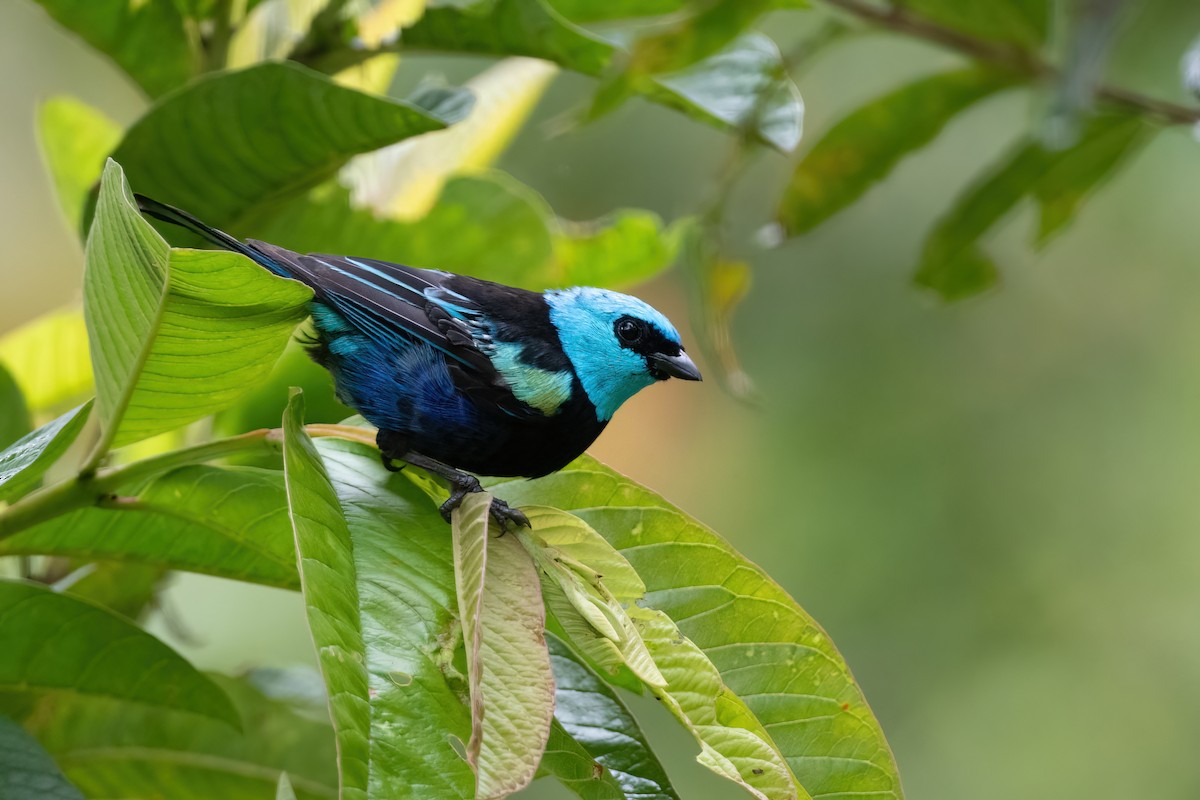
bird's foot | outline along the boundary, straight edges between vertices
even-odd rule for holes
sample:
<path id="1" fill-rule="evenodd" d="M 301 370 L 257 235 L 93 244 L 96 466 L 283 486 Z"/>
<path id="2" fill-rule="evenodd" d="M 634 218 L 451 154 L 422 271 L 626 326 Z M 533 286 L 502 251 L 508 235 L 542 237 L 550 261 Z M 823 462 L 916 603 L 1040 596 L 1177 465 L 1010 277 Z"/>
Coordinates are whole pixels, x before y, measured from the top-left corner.
<path id="1" fill-rule="evenodd" d="M 451 480 L 451 493 L 449 499 L 442 504 L 439 510 L 442 516 L 447 522 L 451 521 L 452 512 L 459 507 L 468 494 L 483 491 L 478 479 L 473 476 L 464 474 Z M 513 523 L 518 526 L 531 527 L 529 520 L 519 509 L 511 507 L 503 500 L 492 497 L 490 515 L 500 528 L 502 534 L 508 531 L 509 524 Z"/>

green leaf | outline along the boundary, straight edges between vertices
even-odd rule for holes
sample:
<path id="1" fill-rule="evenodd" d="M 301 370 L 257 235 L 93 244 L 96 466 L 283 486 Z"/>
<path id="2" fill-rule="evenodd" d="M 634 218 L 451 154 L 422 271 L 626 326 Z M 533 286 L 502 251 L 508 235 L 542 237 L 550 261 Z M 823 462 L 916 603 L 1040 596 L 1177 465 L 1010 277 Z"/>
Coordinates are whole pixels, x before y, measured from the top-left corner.
<path id="1" fill-rule="evenodd" d="M 935 23 L 985 40 L 1005 42 L 1029 48 L 1038 48 L 1047 40 L 1053 9 L 1049 0 L 993 0 L 981 3 L 965 3 L 960 0 L 905 0 L 904 8 Z"/>
<path id="2" fill-rule="evenodd" d="M 9 690 L 65 693 L 122 699 L 127 702 L 189 712 L 238 726 L 238 715 L 222 691 L 166 645 L 112 612 L 35 584 L 0 580 L 0 640 L 6 644 L 0 652 L 0 689 Z"/>
<path id="3" fill-rule="evenodd" d="M 287 773 L 280 774 L 276 795 L 276 800 L 297 800 L 297 797 Z"/>
<path id="4" fill-rule="evenodd" d="M 513 534 L 528 550 L 543 575 L 550 607 L 568 632 L 579 637 L 580 646 L 600 664 L 611 672 L 619 660 L 648 686 L 664 686 L 665 680 L 655 664 L 627 610 L 644 596 L 645 587 L 628 562 L 579 518 L 552 508 L 527 506 L 523 508 L 532 526 L 531 531 L 518 531 Z M 585 631 L 576 616 L 590 626 L 598 637 Z"/>
<path id="5" fill-rule="evenodd" d="M 286 770 L 301 800 L 335 800 L 337 793 L 334 738 L 327 719 L 314 719 L 282 702 L 268 698 L 246 681 L 213 674 L 209 677 L 232 701 L 243 724 L 243 732 L 233 731 L 226 725 L 187 714 L 115 701 L 63 696 L 42 703 L 26 724 L 89 798 L 167 798 L 177 800 L 262 800 L 275 793 L 280 772 Z"/>
<path id="6" fill-rule="evenodd" d="M 359 613 L 360 599 L 356 590 L 353 545 L 339 501 L 315 447 L 303 429 L 303 395 L 294 392 L 284 413 L 284 464 L 289 513 L 294 532 L 302 590 L 308 612 L 309 625 L 330 699 L 330 708 L 337 744 L 340 796 L 344 798 L 367 798 L 371 716 L 365 642 Z"/>
<path id="7" fill-rule="evenodd" d="M 780 205 L 779 218 L 790 236 L 809 231 L 857 200 L 872 186 L 885 178 L 902 158 L 930 143 L 948 122 L 972 104 L 1013 84 L 1013 77 L 983 65 L 930 76 L 907 85 L 857 109 L 834 125 L 798 164 L 786 188 Z"/>
<path id="8" fill-rule="evenodd" d="M 546 747 L 539 769 L 539 775 L 552 775 L 567 789 L 583 800 L 626 800 L 627 796 L 620 785 L 603 765 L 593 759 L 583 745 L 569 734 L 556 718 L 552 722 Z M 633 795 L 640 800 L 646 795 Z"/>
<path id="9" fill-rule="evenodd" d="M 100 177 L 107 155 L 116 147 L 121 137 L 121 127 L 94 108 L 72 97 L 60 96 L 49 98 L 38 111 L 38 136 L 43 156 L 49 170 L 61 208 L 72 230 L 79 231 L 83 229 L 83 212 L 89 196 Z"/>
<path id="10" fill-rule="evenodd" d="M 651 689 L 669 710 L 694 734 L 702 749 L 697 761 L 714 772 L 740 785 L 760 800 L 808 800 L 809 794 L 801 787 L 760 722 L 739 697 L 729 692 L 715 666 L 695 644 L 684 637 L 668 616 L 661 611 L 645 608 L 634 611 L 646 644 L 667 680 L 667 687 Z"/>
<path id="11" fill-rule="evenodd" d="M 92 457 L 92 463 L 110 447 L 129 444 L 175 429 L 229 405 L 266 375 L 300 321 L 306 317 L 310 288 L 275 276 L 239 254 L 211 251 L 171 250 L 138 212 L 119 165 L 110 160 L 103 177 L 97 213 L 88 238 L 84 286 L 85 312 L 96 378 L 101 439 Z M 178 391 L 186 383 L 188 392 Z"/>
<path id="12" fill-rule="evenodd" d="M 23 437 L 0 453 L 0 500 L 11 502 L 24 495 L 37 486 L 44 473 L 61 457 L 78 436 L 89 415 L 91 401 L 65 414 Z"/>
<path id="13" fill-rule="evenodd" d="M 36 415 L 61 412 L 71 405 L 78 404 L 94 394 L 94 387 L 85 320 L 81 308 L 65 307 L 43 315 L 0 338 L 0 361 L 12 374 L 22 389 L 30 411 Z"/>
<path id="14" fill-rule="evenodd" d="M 293 512 L 306 528 L 297 536 L 307 603 L 319 598 L 326 620 L 311 627 L 319 651 L 344 644 L 348 660 L 325 674 L 335 720 L 339 720 L 343 758 L 367 758 L 366 743 L 371 740 L 369 786 L 371 796 L 403 796 L 417 786 L 428 800 L 473 798 L 474 776 L 468 764 L 455 750 L 470 738 L 466 680 L 453 665 L 453 654 L 461 642 L 461 626 L 455 614 L 455 594 L 449 530 L 426 496 L 404 476 L 385 471 L 376 449 L 324 438 L 317 443 L 320 461 L 316 461 L 296 431 L 298 410 L 293 406 L 285 430 L 292 458 L 302 471 L 291 470 Z M 331 496 L 317 469 L 322 463 L 337 496 Z M 339 503 L 346 521 L 339 524 L 334 503 Z M 361 630 L 361 645 L 353 642 L 355 629 Z M 367 687 L 363 687 L 360 668 L 366 669 Z M 386 746 L 391 742 L 403 742 L 404 747 Z M 349 530 L 348 544 L 342 526 Z"/>
<path id="15" fill-rule="evenodd" d="M 1071 221 L 1083 201 L 1116 172 L 1118 168 L 1161 129 L 1138 114 L 1104 114 L 1091 120 L 1075 145 L 1051 156 L 1049 167 L 1038 177 L 1033 194 L 1042 209 L 1036 243 L 1042 247 Z"/>
<path id="16" fill-rule="evenodd" d="M 1024 143 L 967 188 L 951 210 L 938 221 L 925 242 L 921 264 L 914 278 L 916 284 L 933 290 L 947 301 L 960 299 L 985 290 L 995 283 L 998 273 L 994 262 L 979 249 L 977 242 L 982 235 L 1009 212 L 1031 188 L 1046 167 L 1046 153 L 1036 143 Z"/>
<path id="17" fill-rule="evenodd" d="M 420 94 L 414 101 L 397 101 L 344 88 L 325 76 L 292 63 L 266 63 L 243 70 L 209 75 L 157 104 L 129 129 L 113 156 L 124 167 L 139 192 L 183 208 L 211 225 L 241 231 L 247 217 L 259 212 L 262 205 L 299 192 L 332 176 L 349 158 L 420 134 L 442 129 L 463 116 L 470 106 L 470 96 L 459 89 Z"/>
<path id="18" fill-rule="evenodd" d="M 21 388 L 8 370 L 0 366 L 0 448 L 6 448 L 30 432 L 31 425 L 29 413 Z M 3 471 L 4 456 L 0 452 L 0 471 Z"/>
<path id="19" fill-rule="evenodd" d="M 56 583 L 54 589 L 107 608 L 128 619 L 140 621 L 154 603 L 161 584 L 166 575 L 166 570 L 158 566 L 132 563 L 106 562 L 86 563 Z"/>
<path id="20" fill-rule="evenodd" d="M 431 212 L 413 223 L 379 218 L 367 210 L 351 210 L 346 190 L 330 183 L 289 204 L 255 233 L 263 239 L 300 252 L 352 252 L 360 256 L 456 272 L 534 290 L 575 285 L 625 287 L 658 274 L 673 262 L 678 243 L 673 228 L 664 232 L 658 216 L 645 211 L 623 210 L 591 223 L 574 223 L 558 219 L 536 192 L 503 173 L 489 172 L 479 175 L 451 178 Z"/>
<path id="21" fill-rule="evenodd" d="M 684 71 L 637 81 L 633 90 L 695 118 L 725 128 L 751 127 L 761 140 L 785 153 L 793 149 L 799 140 L 802 106 L 795 85 L 783 77 L 778 48 L 765 36 L 754 34 L 741 38 L 722 51 Z M 485 10 L 429 7 L 421 21 L 405 32 L 404 41 L 407 47 L 498 55 L 523 55 L 552 61 L 563 67 L 597 78 L 606 76 L 618 57 L 627 58 L 628 53 L 606 40 L 571 23 L 542 0 L 499 0 Z M 767 93 L 764 103 L 757 100 L 759 92 Z"/>
<path id="22" fill-rule="evenodd" d="M 4 717 L 0 717 L 0 796 L 7 800 L 83 800 L 84 796 L 69 782 L 52 759 L 33 738 L 14 722 Z"/>
<path id="23" fill-rule="evenodd" d="M 88 559 L 112 559 L 292 589 L 299 587 L 291 528 L 286 511 L 286 496 L 280 472 L 253 468 L 194 465 L 173 470 L 131 490 L 135 496 L 120 498 L 107 508 L 88 508 L 66 514 L 31 527 L 0 541 L 0 555 L 36 554 Z"/>
<path id="24" fill-rule="evenodd" d="M 614 779 L 624 793 L 617 796 L 646 800 L 679 800 L 664 769 L 648 743 L 637 721 L 614 690 L 559 639 L 550 635 L 548 641 L 556 688 L 556 719 L 571 738 Z M 554 769 L 544 761 L 542 766 L 565 782 L 561 769 Z"/>
<path id="25" fill-rule="evenodd" d="M 576 23 L 597 22 L 671 14 L 686 9 L 693 0 L 550 0 L 550 5 L 562 16 Z"/>
<path id="26" fill-rule="evenodd" d="M 653 493 L 585 456 L 558 473 L 533 481 L 509 481 L 491 484 L 496 494 L 513 504 L 545 503 L 577 514 L 608 540 L 632 564 L 647 586 L 646 605 L 666 612 L 715 665 L 727 687 L 755 713 L 810 795 L 860 792 L 900 798 L 900 780 L 885 738 L 842 657 L 824 632 L 767 574 L 735 551 L 727 542 Z"/>
<path id="27" fill-rule="evenodd" d="M 340 180 L 351 189 L 354 207 L 371 209 L 378 217 L 396 220 L 413 220 L 425 216 L 435 204 L 447 180 L 453 175 L 482 169 L 491 165 L 521 128 L 559 70 L 547 61 L 524 58 L 502 60 L 470 79 L 464 86 L 476 98 L 470 114 L 450 129 L 435 136 L 420 137 L 356 157 L 341 171 Z"/>
<path id="28" fill-rule="evenodd" d="M 141 2 L 137 0 L 37 0 L 56 21 L 82 38 L 97 50 L 109 57 L 153 98 L 185 82 L 198 70 L 198 59 L 192 50 L 184 22 L 174 2 Z"/>
<path id="29" fill-rule="evenodd" d="M 545 615 L 533 562 L 514 536 L 489 537 L 491 495 L 481 491 L 468 496 L 453 514 L 452 537 L 459 612 L 463 625 L 472 716 L 472 734 L 467 746 L 467 759 L 476 769 L 476 800 L 502 799 L 528 785 L 535 775 L 549 735 L 554 706 L 554 681 L 544 635 Z"/>

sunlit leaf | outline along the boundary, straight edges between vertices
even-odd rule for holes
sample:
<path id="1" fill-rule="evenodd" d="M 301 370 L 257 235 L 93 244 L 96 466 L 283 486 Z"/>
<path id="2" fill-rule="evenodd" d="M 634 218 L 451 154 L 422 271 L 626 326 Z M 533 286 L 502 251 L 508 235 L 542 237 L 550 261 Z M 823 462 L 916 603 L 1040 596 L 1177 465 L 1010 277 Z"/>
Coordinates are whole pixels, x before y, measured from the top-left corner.
<path id="1" fill-rule="evenodd" d="M 111 59 L 151 96 L 157 96 L 186 82 L 198 69 L 198 59 L 191 47 L 184 20 L 174 2 L 146 2 L 142 0 L 38 0 L 41 6 L 62 25 L 85 40 L 90 45 Z"/>
<path id="2" fill-rule="evenodd" d="M 467 746 L 467 757 L 476 770 L 476 800 L 497 800 L 525 787 L 534 777 L 549 735 L 554 705 L 554 681 L 544 635 L 545 619 L 537 574 L 531 559 L 514 536 L 489 536 L 491 496 L 483 492 L 470 495 L 454 513 L 453 538 L 455 573 L 466 651 L 472 715 L 472 734 Z"/>
<path id="3" fill-rule="evenodd" d="M 971 67 L 928 77 L 894 91 L 855 110 L 835 124 L 813 147 L 797 166 L 780 201 L 779 218 L 790 236 L 807 232 L 855 201 L 876 183 L 884 179 L 902 158 L 931 142 L 948 122 L 972 104 L 1013 84 L 1013 77 L 986 67 Z"/>
<path id="4" fill-rule="evenodd" d="M 65 414 L 23 437 L 0 453 L 0 499 L 11 502 L 35 488 L 44 474 L 66 451 L 78 436 L 89 416 L 91 401 Z"/>
<path id="5" fill-rule="evenodd" d="M 721 673 L 721 679 L 755 714 L 806 789 L 814 796 L 858 792 L 896 799 L 901 796 L 898 774 L 885 738 L 842 657 L 820 627 L 763 571 L 736 552 L 727 542 L 653 493 L 585 456 L 558 473 L 533 481 L 506 481 L 492 484 L 492 491 L 512 504 L 548 504 L 577 514 L 608 540 L 632 564 L 647 586 L 646 605 L 667 612 L 685 635 L 701 649 Z"/>
<path id="6" fill-rule="evenodd" d="M 282 477 L 278 472 L 251 468 L 191 465 L 161 475 L 143 486 L 127 488 L 131 495 L 120 499 L 107 508 L 88 508 L 64 514 L 0 540 L 0 555 L 35 554 L 63 556 L 80 559 L 114 560 L 194 572 L 291 589 L 299 588 L 291 527 L 286 514 L 286 498 Z"/>
<path id="7" fill-rule="evenodd" d="M 0 651 L 0 689 L 114 698 L 138 704 L 188 712 L 238 726 L 237 713 L 222 691 L 166 645 L 126 620 L 102 608 L 34 583 L 0 581 L 0 639 L 5 645 Z"/>
<path id="8" fill-rule="evenodd" d="M 652 689 L 669 710 L 693 733 L 701 747 L 698 762 L 720 775 L 740 785 L 760 800 L 808 800 L 809 795 L 801 787 L 760 722 L 739 697 L 729 692 L 716 668 L 699 647 L 681 635 L 678 629 L 665 613 L 647 608 L 634 612 L 647 646 L 668 681 L 665 687 Z"/>
<path id="9" fill-rule="evenodd" d="M 7 800 L 83 800 L 84 796 L 67 779 L 55 763 L 34 738 L 10 719 L 0 716 L 0 796 Z"/>
<path id="10" fill-rule="evenodd" d="M 550 636 L 548 641 L 555 678 L 556 698 L 555 717 L 564 729 L 616 782 L 630 800 L 677 800 L 677 796 L 661 764 L 651 748 L 637 721 L 614 690 L 574 654 L 568 646 L 556 637 Z"/>
<path id="11" fill-rule="evenodd" d="M 505 59 L 474 77 L 464 87 L 472 92 L 476 101 L 469 115 L 448 130 L 408 140 L 356 158 L 343 170 L 341 181 L 350 188 L 354 206 L 371 209 L 379 217 L 396 220 L 416 220 L 430 211 L 449 177 L 457 173 L 480 170 L 493 162 L 513 138 L 557 72 L 557 67 L 545 61 L 525 58 Z"/>
<path id="12" fill-rule="evenodd" d="M 751 125 L 755 134 L 769 145 L 788 153 L 798 141 L 803 107 L 795 86 L 781 75 L 782 66 L 777 47 L 766 36 L 751 34 L 685 70 L 638 82 L 634 90 L 695 118 L 723 127 L 738 129 Z M 521 55 L 549 60 L 564 68 L 597 78 L 605 76 L 621 52 L 616 45 L 567 21 L 543 0 L 499 0 L 486 9 L 428 8 L 422 20 L 404 33 L 405 46 L 496 55 Z M 757 99 L 760 92 L 768 93 L 764 102 Z"/>
<path id="13" fill-rule="evenodd" d="M 88 348 L 86 325 L 81 308 L 72 306 L 49 312 L 0 338 L 0 361 L 11 373 L 23 390 L 29 410 L 36 415 L 61 412 L 68 406 L 82 402 L 94 393 L 91 363 Z"/>
<path id="14" fill-rule="evenodd" d="M 53 182 L 58 200 L 65 217 L 73 231 L 83 231 L 83 212 L 89 196 L 100 177 L 107 155 L 115 148 L 121 137 L 121 127 L 94 108 L 72 97 L 59 96 L 48 99 L 40 108 L 38 118 L 38 132 L 41 149 Z"/>
<path id="15" fill-rule="evenodd" d="M 664 233 L 659 217 L 646 211 L 623 210 L 589 224 L 560 221 L 533 190 L 502 173 L 492 172 L 450 179 L 431 213 L 413 223 L 382 219 L 365 210 L 351 210 L 346 191 L 337 185 L 326 185 L 287 205 L 256 233 L 256 237 L 302 252 L 338 252 L 460 273 L 535 290 L 575 285 L 628 286 L 657 274 L 673 263 L 678 241 L 673 229 Z"/>
<path id="16" fill-rule="evenodd" d="M 323 75 L 291 63 L 267 63 L 239 71 L 208 75 L 153 107 L 130 128 L 114 154 L 139 192 L 184 209 L 212 225 L 239 231 L 239 225 L 263 205 L 331 177 L 351 157 L 419 134 L 442 129 L 466 114 L 471 97 L 460 90 L 421 94 L 410 101 L 397 101 L 344 88 Z"/>
<path id="17" fill-rule="evenodd" d="M 286 771 L 300 800 L 337 800 L 334 736 L 327 719 L 313 719 L 282 702 L 268 698 L 246 681 L 213 674 L 209 677 L 232 700 L 243 727 L 243 731 L 193 715 L 115 701 L 63 696 L 43 701 L 26 724 L 89 798 L 167 798 L 177 800 L 263 800 L 275 794 L 280 771 Z"/>
<path id="18" fill-rule="evenodd" d="M 306 317 L 311 290 L 298 283 L 278 278 L 240 255 L 215 251 L 171 250 L 137 210 L 120 167 L 110 159 L 102 184 L 97 212 L 88 237 L 84 286 L 85 313 L 96 378 L 101 437 L 93 461 L 109 447 L 127 444 L 178 428 L 228 405 L 266 375 L 288 341 L 295 326 Z"/>

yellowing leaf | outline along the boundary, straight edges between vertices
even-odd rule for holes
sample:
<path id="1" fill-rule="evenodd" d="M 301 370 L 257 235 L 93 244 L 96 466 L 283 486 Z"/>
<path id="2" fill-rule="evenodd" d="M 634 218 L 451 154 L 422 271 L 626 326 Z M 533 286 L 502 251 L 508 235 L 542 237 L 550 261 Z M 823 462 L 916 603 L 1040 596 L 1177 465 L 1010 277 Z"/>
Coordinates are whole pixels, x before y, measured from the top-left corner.
<path id="1" fill-rule="evenodd" d="M 408 140 L 356 158 L 343 170 L 341 180 L 351 189 L 353 204 L 373 210 L 379 216 L 399 220 L 412 220 L 422 217 L 432 208 L 448 178 L 457 173 L 482 169 L 492 163 L 509 143 L 529 115 L 559 68 L 548 62 L 529 58 L 509 58 L 481 73 L 465 85 L 476 97 L 475 105 L 467 118 L 447 130 Z"/>
<path id="2" fill-rule="evenodd" d="M 23 391 L 29 411 L 36 416 L 46 416 L 90 396 L 94 391 L 91 360 L 88 349 L 87 330 L 81 307 L 69 306 L 46 313 L 0 338 L 0 362 L 7 368 Z"/>

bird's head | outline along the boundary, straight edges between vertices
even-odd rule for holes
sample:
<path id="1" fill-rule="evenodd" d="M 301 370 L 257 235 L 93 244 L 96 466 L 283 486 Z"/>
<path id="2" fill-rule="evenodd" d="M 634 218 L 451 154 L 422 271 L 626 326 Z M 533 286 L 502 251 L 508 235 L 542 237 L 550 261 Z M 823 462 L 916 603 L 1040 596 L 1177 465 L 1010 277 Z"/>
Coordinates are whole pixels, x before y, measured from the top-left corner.
<path id="1" fill-rule="evenodd" d="M 700 372 L 683 349 L 678 332 L 666 317 L 648 304 L 634 297 L 609 290 L 585 287 L 546 292 L 551 321 L 558 332 L 561 343 L 600 419 L 608 420 L 619 406 L 641 389 L 655 382 L 674 377 L 686 380 L 701 380 Z"/>

